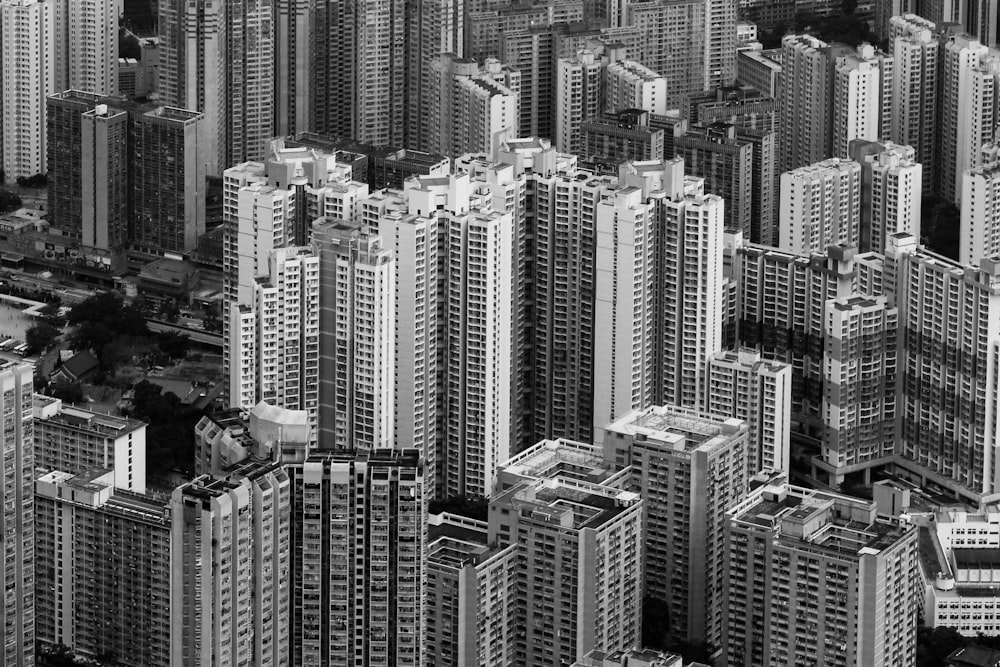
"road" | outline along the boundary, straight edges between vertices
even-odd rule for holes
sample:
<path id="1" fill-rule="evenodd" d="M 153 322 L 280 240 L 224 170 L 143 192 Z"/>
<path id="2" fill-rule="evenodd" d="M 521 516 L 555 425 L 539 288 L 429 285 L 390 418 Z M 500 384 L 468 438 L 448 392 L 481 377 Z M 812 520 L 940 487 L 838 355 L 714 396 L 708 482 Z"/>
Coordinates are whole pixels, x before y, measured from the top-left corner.
<path id="1" fill-rule="evenodd" d="M 206 345 L 217 347 L 220 349 L 223 347 L 223 337 L 218 334 L 214 334 L 188 327 L 152 320 L 148 320 L 147 325 L 150 331 L 157 332 L 175 332 L 187 335 L 191 341 Z"/>

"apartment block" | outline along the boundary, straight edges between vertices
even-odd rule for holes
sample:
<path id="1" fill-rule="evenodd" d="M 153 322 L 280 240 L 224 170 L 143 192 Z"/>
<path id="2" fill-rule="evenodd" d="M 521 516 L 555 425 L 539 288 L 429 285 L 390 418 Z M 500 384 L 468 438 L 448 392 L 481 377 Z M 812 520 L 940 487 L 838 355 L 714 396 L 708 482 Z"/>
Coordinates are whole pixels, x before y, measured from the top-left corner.
<path id="1" fill-rule="evenodd" d="M 849 156 L 849 145 L 852 140 L 886 140 L 890 137 L 893 111 L 892 100 L 894 65 L 892 56 L 878 51 L 871 45 L 861 44 L 855 52 L 838 56 L 834 62 L 832 155 L 843 158 Z"/>
<path id="2" fill-rule="evenodd" d="M 362 223 L 325 218 L 314 221 L 313 238 L 319 258 L 319 445 L 320 449 L 365 450 L 391 447 L 393 432 L 394 335 L 395 267 L 392 252 L 383 247 L 380 237 L 369 232 Z"/>
<path id="3" fill-rule="evenodd" d="M 767 358 L 792 364 L 792 403 L 793 419 L 814 433 L 820 433 L 823 387 L 822 352 L 826 304 L 832 299 L 851 295 L 855 291 L 856 253 L 852 248 L 832 246 L 823 253 L 808 257 L 785 253 L 770 247 L 746 244 L 734 247 L 730 261 L 737 285 L 735 316 L 736 338 L 741 346 L 757 349 Z"/>
<path id="4" fill-rule="evenodd" d="M 591 119 L 583 121 L 580 125 L 581 147 L 580 157 L 583 161 L 583 166 L 601 173 L 616 173 L 619 165 L 627 161 L 662 161 L 665 156 L 665 130 L 650 126 L 650 113 L 640 109 L 627 109 L 617 113 L 605 113 Z"/>
<path id="5" fill-rule="evenodd" d="M 710 84 L 707 75 L 710 60 L 709 51 L 713 49 L 713 57 L 719 55 L 714 50 L 716 34 L 708 35 L 712 9 L 709 2 L 678 2 L 662 0 L 648 0 L 627 5 L 628 24 L 637 27 L 644 36 L 638 54 L 628 54 L 662 76 L 666 82 L 666 108 L 682 108 L 688 95 L 716 85 L 730 83 L 728 80 Z M 735 16 L 734 12 L 730 38 L 729 45 L 735 43 Z M 721 70 L 712 78 L 719 78 L 724 74 Z"/>
<path id="6" fill-rule="evenodd" d="M 581 659 L 573 663 L 572 667 L 682 667 L 682 658 L 678 655 L 647 649 L 640 650 L 616 651 L 607 652 L 598 650 L 591 651 Z"/>
<path id="7" fill-rule="evenodd" d="M 111 483 L 115 488 L 142 494 L 146 492 L 146 424 L 140 421 L 91 411 L 80 407 L 67 405 L 60 400 L 36 394 L 33 399 L 32 410 L 35 429 L 35 454 L 34 465 L 36 469 L 50 471 L 56 470 L 76 475 L 90 471 L 113 469 Z"/>
<path id="8" fill-rule="evenodd" d="M 0 138 L 0 165 L 7 181 L 13 182 L 20 177 L 29 177 L 46 172 L 46 96 L 56 92 L 56 0 L 3 0 L 0 4 L 0 61 L 3 65 L 0 81 Z"/>
<path id="9" fill-rule="evenodd" d="M 808 35 L 786 35 L 782 41 L 779 81 L 779 98 L 781 113 L 779 129 L 780 135 L 779 163 L 781 172 L 785 172 L 819 162 L 831 156 L 830 145 L 833 124 L 832 105 L 832 76 L 827 58 L 827 43 Z"/>
<path id="10" fill-rule="evenodd" d="M 777 131 L 778 106 L 775 98 L 764 93 L 751 85 L 721 87 L 691 96 L 688 118 L 692 124 L 710 125 L 718 122 L 727 123 L 742 128 L 752 128 L 773 132 Z"/>
<path id="11" fill-rule="evenodd" d="M 292 580 L 288 575 L 292 563 L 291 516 L 291 481 L 280 463 L 249 460 L 233 468 L 225 479 L 203 475 L 174 489 L 170 499 L 170 585 L 171 599 L 169 629 L 171 665 L 210 664 L 221 659 L 234 663 L 272 665 L 285 663 L 289 652 L 293 598 Z"/>
<path id="12" fill-rule="evenodd" d="M 995 114 L 997 78 L 1000 73 L 1000 58 L 997 53 L 968 35 L 945 35 L 941 49 L 941 100 L 939 124 L 939 149 L 936 163 L 939 168 L 939 193 L 945 199 L 959 204 L 962 194 L 962 178 L 966 170 L 980 165 L 982 145 L 992 140 L 996 121 Z"/>
<path id="13" fill-rule="evenodd" d="M 752 218 L 753 162 L 753 146 L 736 138 L 736 126 L 720 123 L 707 126 L 693 126 L 686 133 L 675 140 L 675 156 L 684 159 L 686 173 L 705 179 L 705 190 L 725 200 L 724 215 L 724 228 L 728 230 L 741 229 L 746 237 L 751 237 Z"/>
<path id="14" fill-rule="evenodd" d="M 451 53 L 444 53 L 433 63 L 426 117 L 422 121 L 426 126 L 423 133 L 426 139 L 419 148 L 451 157 L 455 157 L 470 152 L 487 152 L 491 150 L 496 136 L 503 133 L 515 133 L 518 125 L 520 97 L 521 73 L 492 58 L 487 58 L 481 67 L 475 60 L 460 58 Z"/>
<path id="15" fill-rule="evenodd" d="M 80 473 L 57 469 L 41 474 L 35 482 L 36 532 L 36 553 L 37 639 L 43 647 L 68 646 L 78 655 L 96 658 L 114 653 L 117 663 L 131 667 L 171 665 L 170 641 L 171 637 L 171 517 L 166 500 L 128 491 L 115 482 L 115 471 L 103 466 Z M 116 465 L 123 457 L 114 452 Z"/>
<path id="16" fill-rule="evenodd" d="M 645 501 L 636 493 L 561 476 L 520 483 L 492 498 L 489 507 L 489 541 L 503 549 L 513 546 L 517 551 L 518 567 L 513 580 L 506 583 L 518 595 L 514 620 L 518 629 L 513 648 L 514 661 L 525 664 L 555 666 L 574 662 L 593 650 L 612 651 L 640 647 L 644 539 L 643 520 Z"/>
<path id="17" fill-rule="evenodd" d="M 113 0 L 55 0 L 56 32 L 54 36 L 56 86 L 55 90 L 75 89 L 102 95 L 115 95 L 119 93 L 118 76 L 118 4 Z"/>
<path id="18" fill-rule="evenodd" d="M 878 519 L 874 502 L 802 488 L 773 480 L 759 483 L 747 498 L 729 512 L 725 528 L 726 603 L 725 630 L 726 654 L 730 665 L 783 665 L 805 662 L 827 665 L 886 665 L 910 664 L 915 660 L 917 620 L 916 595 L 917 540 L 914 528 Z"/>
<path id="19" fill-rule="evenodd" d="M 861 215 L 858 247 L 861 252 L 883 252 L 889 235 L 900 232 L 920 237 L 920 230 L 924 172 L 923 165 L 915 161 L 915 151 L 913 147 L 900 145 L 889 142 L 871 142 L 856 140 L 850 143 L 850 157 L 861 164 Z"/>
<path id="20" fill-rule="evenodd" d="M 0 421 L 3 449 L 3 462 L 5 470 L 3 528 L 5 532 L 2 583 L 6 592 L 1 610 L 3 625 L 3 663 L 16 665 L 33 665 L 35 661 L 36 615 L 35 603 L 36 537 L 32 486 L 34 471 L 34 419 L 32 409 L 33 379 L 31 365 L 7 362 L 0 366 Z"/>
<path id="21" fill-rule="evenodd" d="M 605 108 L 605 70 L 608 64 L 605 58 L 591 50 L 585 50 L 578 53 L 572 58 L 560 58 L 557 63 L 555 82 L 555 126 L 554 143 L 560 152 L 580 155 L 583 151 L 580 124 L 585 120 L 598 116 Z"/>
<path id="22" fill-rule="evenodd" d="M 923 193 L 931 193 L 938 174 L 936 163 L 938 142 L 938 96 L 939 92 L 941 44 L 934 23 L 913 14 L 892 15 L 889 22 L 894 63 L 891 138 L 894 143 L 914 147 L 916 160 L 923 168 Z"/>
<path id="23" fill-rule="evenodd" d="M 421 642 L 424 635 L 424 570 L 427 559 L 426 505 L 421 491 L 424 487 L 423 470 L 417 450 L 382 450 L 359 453 L 319 452 L 311 455 L 294 470 L 295 521 L 294 600 L 290 623 L 293 635 L 292 662 L 296 664 L 348 664 L 358 660 L 367 665 L 421 665 L 423 657 Z"/>
<path id="24" fill-rule="evenodd" d="M 644 593 L 668 604 L 671 631 L 689 641 L 698 640 L 720 646 L 725 635 L 721 635 L 725 606 L 723 599 L 725 544 L 724 537 L 725 515 L 744 495 L 748 482 L 748 460 L 749 430 L 746 424 L 738 419 L 720 417 L 665 404 L 631 412 L 607 427 L 604 441 L 605 459 L 618 465 L 632 467 L 632 487 L 646 502 L 645 570 Z"/>
<path id="25" fill-rule="evenodd" d="M 627 109 L 642 109 L 658 115 L 666 114 L 668 110 L 666 96 L 666 80 L 655 71 L 634 60 L 616 60 L 609 63 L 605 72 L 606 89 L 605 96 L 605 106 L 608 111 L 621 111 Z M 609 47 L 604 50 L 609 53 L 615 52 Z"/>
<path id="26" fill-rule="evenodd" d="M 1000 352 L 1000 260 L 983 258 L 978 266 L 966 266 L 918 246 L 915 237 L 899 234 L 891 237 L 886 252 L 886 292 L 899 311 L 899 327 L 906 331 L 899 353 L 898 364 L 903 369 L 897 402 L 899 429 L 896 466 L 922 481 L 931 481 L 964 496 L 975 498 L 996 494 L 998 484 L 992 452 L 998 437 L 992 415 L 996 414 L 998 365 Z"/>
<path id="27" fill-rule="evenodd" d="M 777 100 L 779 90 L 778 81 L 782 71 L 782 49 L 763 51 L 748 49 L 742 49 L 737 52 L 736 61 L 736 78 L 738 83 L 755 88 L 765 95 Z M 758 28 L 762 26 L 758 22 Z"/>
<path id="28" fill-rule="evenodd" d="M 443 513 L 428 516 L 426 576 L 427 613 L 425 635 L 422 644 L 425 660 L 436 665 L 462 667 L 508 663 L 514 659 L 518 598 L 517 591 L 509 584 L 517 578 L 520 551 L 518 545 L 511 544 L 503 548 L 489 545 L 488 523 L 451 514 Z"/>
<path id="29" fill-rule="evenodd" d="M 833 245 L 857 247 L 860 233 L 861 183 L 861 165 L 849 159 L 833 158 L 780 174 L 779 248 L 784 251 L 805 256 L 822 251 Z"/>
<path id="30" fill-rule="evenodd" d="M 723 417 L 741 419 L 748 427 L 747 459 L 750 477 L 762 470 L 788 471 L 791 447 L 790 443 L 792 370 L 790 364 L 763 358 L 759 352 L 747 349 L 734 351 L 722 351 L 708 357 L 705 387 L 705 411 Z"/>
<path id="31" fill-rule="evenodd" d="M 1000 256 L 1000 163 L 995 162 L 967 170 L 963 175 L 963 190 L 961 212 L 961 225 L 959 247 L 959 260 L 964 265 L 978 264 L 985 258 L 994 258 Z"/>
<path id="32" fill-rule="evenodd" d="M 898 329 L 899 315 L 897 309 L 890 306 L 884 296 L 872 297 L 854 295 L 835 299 L 826 304 L 824 353 L 822 462 L 815 464 L 829 473 L 832 484 L 843 484 L 844 474 L 885 464 L 891 460 L 896 436 L 896 390 L 899 385 L 897 362 L 899 333 Z"/>

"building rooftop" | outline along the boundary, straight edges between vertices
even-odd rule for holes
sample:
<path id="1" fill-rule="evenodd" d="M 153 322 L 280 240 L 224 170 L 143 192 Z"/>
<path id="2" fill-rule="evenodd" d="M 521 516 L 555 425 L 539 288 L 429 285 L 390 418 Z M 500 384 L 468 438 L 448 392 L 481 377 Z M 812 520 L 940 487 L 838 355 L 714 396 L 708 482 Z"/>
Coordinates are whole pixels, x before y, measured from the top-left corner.
<path id="1" fill-rule="evenodd" d="M 947 656 L 946 663 L 950 667 L 997 667 L 1000 663 L 1000 650 L 983 647 L 974 644 L 963 647 L 957 649 Z"/>
<path id="2" fill-rule="evenodd" d="M 78 407 L 63 404 L 59 412 L 53 415 L 39 419 L 40 423 L 49 424 L 78 429 L 116 438 L 146 427 L 145 423 L 141 421 L 94 412 Z M 37 414 L 38 410 L 52 405 L 56 399 L 36 394 L 33 399 Z"/>
<path id="3" fill-rule="evenodd" d="M 570 529 L 597 528 L 605 524 L 630 507 L 642 501 L 638 494 L 609 487 L 560 477 L 529 481 L 516 485 L 499 496 L 497 506 L 511 505 L 525 516 L 541 522 L 554 524 Z"/>
<path id="4" fill-rule="evenodd" d="M 607 478 L 611 472 L 603 456 L 603 447 L 564 439 L 555 440 L 544 440 L 512 457 L 502 464 L 502 473 L 529 478 L 555 477 L 560 476 L 598 483 Z"/>
<path id="5" fill-rule="evenodd" d="M 637 442 L 646 441 L 664 445 L 671 449 L 690 452 L 703 447 L 710 449 L 727 442 L 740 433 L 746 431 L 745 423 L 738 419 L 718 417 L 675 406 L 654 406 L 641 410 L 632 411 L 607 427 L 608 432 L 631 436 Z"/>

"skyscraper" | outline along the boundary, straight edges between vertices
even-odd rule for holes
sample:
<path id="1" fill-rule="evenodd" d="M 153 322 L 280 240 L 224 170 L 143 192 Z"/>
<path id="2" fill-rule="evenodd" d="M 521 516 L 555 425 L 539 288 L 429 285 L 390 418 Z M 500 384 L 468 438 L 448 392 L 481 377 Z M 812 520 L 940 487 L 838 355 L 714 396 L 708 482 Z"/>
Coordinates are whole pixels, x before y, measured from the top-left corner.
<path id="1" fill-rule="evenodd" d="M 311 0 L 272 0 L 274 7 L 274 85 L 276 90 L 274 108 L 274 136 L 282 137 L 310 131 L 312 126 L 311 105 L 316 94 L 315 75 L 316 52 L 313 48 L 316 43 L 317 31 L 315 22 L 316 10 Z"/>
<path id="2" fill-rule="evenodd" d="M 0 365 L 0 430 L 2 437 L 5 477 L 3 489 L 4 506 L 2 528 L 5 534 L 3 556 L 2 582 L 5 592 L 2 611 L 3 664 L 32 666 L 35 662 L 35 567 L 36 562 L 33 491 L 34 453 L 34 434 L 32 408 L 33 379 L 31 365 L 8 363 Z"/>
<path id="3" fill-rule="evenodd" d="M 831 155 L 843 158 L 849 157 L 849 143 L 854 139 L 870 140 L 888 140 L 891 130 L 894 65 L 892 56 L 876 51 L 872 45 L 861 44 L 857 51 L 837 56 L 834 62 L 834 74 Z"/>
<path id="4" fill-rule="evenodd" d="M 54 48 L 55 56 L 56 91 L 72 89 L 108 96 L 118 95 L 118 3 L 113 0 L 55 0 L 56 31 Z"/>
<path id="5" fill-rule="evenodd" d="M 995 162 L 968 170 L 963 174 L 963 204 L 961 208 L 961 225 L 959 247 L 959 260 L 964 264 L 979 264 L 983 258 L 991 258 L 1000 256 L 1000 164 Z"/>
<path id="6" fill-rule="evenodd" d="M 891 39 L 895 68 L 893 83 L 891 139 L 898 144 L 912 146 L 915 151 L 915 161 L 921 164 L 923 172 L 923 193 L 931 193 L 938 172 L 936 163 L 940 43 L 933 23 L 912 14 L 893 16 L 890 22 L 892 33 Z"/>
<path id="7" fill-rule="evenodd" d="M 605 459 L 619 466 L 632 466 L 631 488 L 639 493 L 647 505 L 644 593 L 668 604 L 670 631 L 678 636 L 719 646 L 725 609 L 723 593 L 726 572 L 723 566 L 725 515 L 743 496 L 748 482 L 748 428 L 738 419 L 718 417 L 665 404 L 630 412 L 607 427 L 604 443 Z"/>
<path id="8" fill-rule="evenodd" d="M 0 147 L 0 164 L 6 180 L 11 182 L 20 177 L 29 177 L 46 172 L 46 96 L 56 92 L 55 61 L 55 0 L 1 0 L 0 5 L 0 60 L 3 64 L 3 73 L 0 77 L 0 132 L 2 136 Z"/>
<path id="9" fill-rule="evenodd" d="M 557 63 L 555 109 L 555 128 L 554 141 L 557 149 L 563 152 L 578 155 L 582 153 L 581 122 L 599 115 L 604 109 L 604 83 L 607 61 L 592 50 L 585 50 L 576 54 L 575 58 L 560 58 Z"/>
<path id="10" fill-rule="evenodd" d="M 675 156 L 684 159 L 685 169 L 688 174 L 705 178 L 705 191 L 725 199 L 724 216 L 724 228 L 728 230 L 741 230 L 746 238 L 750 238 L 752 229 L 753 155 L 754 146 L 737 138 L 735 126 L 718 123 L 705 127 L 693 127 L 675 140 Z"/>
<path id="11" fill-rule="evenodd" d="M 729 513 L 725 533 L 726 605 L 724 642 L 729 665 L 779 665 L 808 662 L 826 665 L 864 664 L 880 667 L 912 663 L 915 659 L 917 530 L 876 518 L 874 502 L 791 486 L 782 480 L 755 482 L 755 491 Z"/>
<path id="12" fill-rule="evenodd" d="M 364 451 L 392 447 L 394 408 L 395 267 L 391 250 L 384 248 L 380 237 L 367 229 L 362 223 L 321 217 L 313 223 L 313 238 L 319 257 L 319 448 L 346 451 Z"/>
<path id="13" fill-rule="evenodd" d="M 827 43 L 808 35 L 787 35 L 782 39 L 781 70 L 778 78 L 781 114 L 779 128 L 780 145 L 779 154 L 780 171 L 784 172 L 818 162 L 829 157 L 829 134 L 832 129 L 833 121 L 831 110 L 831 77 L 826 56 Z"/>
<path id="14" fill-rule="evenodd" d="M 821 252 L 831 245 L 858 246 L 860 232 L 861 180 L 861 165 L 851 160 L 834 158 L 781 174 L 781 187 L 779 229 L 779 247 L 784 251 L 807 256 L 812 253 Z"/>

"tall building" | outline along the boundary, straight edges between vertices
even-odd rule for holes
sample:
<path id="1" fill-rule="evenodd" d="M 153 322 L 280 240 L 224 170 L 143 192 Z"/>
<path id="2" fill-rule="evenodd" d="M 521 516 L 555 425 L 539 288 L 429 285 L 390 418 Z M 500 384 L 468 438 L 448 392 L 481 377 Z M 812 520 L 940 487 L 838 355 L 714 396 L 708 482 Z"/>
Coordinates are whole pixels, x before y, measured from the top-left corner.
<path id="1" fill-rule="evenodd" d="M 36 558 L 33 491 L 34 457 L 34 432 L 32 408 L 33 379 L 31 365 L 7 362 L 0 367 L 0 422 L 2 437 L 5 478 L 3 489 L 4 506 L 2 527 L 5 535 L 3 557 L 2 581 L 5 592 L 2 610 L 3 632 L 3 664 L 31 666 L 35 664 L 35 578 Z"/>
<path id="2" fill-rule="evenodd" d="M 489 523 L 456 515 L 443 513 L 429 516 L 426 569 L 427 583 L 427 601 L 426 632 L 422 645 L 426 663 L 451 667 L 464 667 L 483 664 L 506 664 L 514 660 L 517 616 L 517 590 L 509 584 L 517 578 L 519 559 L 519 545 L 511 544 L 503 548 L 489 545 Z"/>
<path id="3" fill-rule="evenodd" d="M 907 14 L 902 16 L 893 16 L 890 21 L 892 46 L 895 70 L 893 80 L 891 140 L 896 143 L 913 147 L 915 151 L 915 161 L 921 164 L 923 171 L 923 192 L 928 195 L 932 190 L 938 172 L 936 162 L 937 154 L 939 71 L 941 47 L 934 24 L 913 14 Z"/>
<path id="4" fill-rule="evenodd" d="M 655 349 L 658 356 L 656 397 L 658 401 L 693 408 L 702 405 L 706 359 L 722 349 L 723 299 L 723 236 L 724 202 L 718 195 L 692 195 L 658 200 L 660 237 L 657 241 L 658 277 L 657 327 L 659 335 Z"/>
<path id="5" fill-rule="evenodd" d="M 805 256 L 822 251 L 833 244 L 857 248 L 860 232 L 861 180 L 861 165 L 853 160 L 834 158 L 781 174 L 781 186 L 779 228 L 779 248 L 784 251 Z"/>
<path id="6" fill-rule="evenodd" d="M 858 246 L 861 252 L 883 252 L 889 235 L 899 232 L 920 236 L 921 207 L 923 192 L 923 165 L 915 161 L 915 149 L 910 146 L 903 146 L 889 142 L 873 142 L 853 140 L 849 149 L 851 159 L 861 164 L 861 204 Z"/>
<path id="7" fill-rule="evenodd" d="M 719 196 L 725 200 L 724 213 L 724 228 L 728 230 L 741 230 L 748 239 L 752 236 L 753 146 L 736 138 L 736 126 L 719 123 L 708 126 L 693 127 L 675 140 L 675 156 L 684 159 L 685 169 L 688 174 L 704 178 L 706 191 Z"/>
<path id="8" fill-rule="evenodd" d="M 98 104 L 94 109 L 83 113 L 80 119 L 81 131 L 81 218 L 80 240 L 84 246 L 115 254 L 121 253 L 128 246 L 131 209 L 128 174 L 130 161 L 129 150 L 130 119 L 128 112 Z"/>
<path id="9" fill-rule="evenodd" d="M 395 268 L 392 252 L 384 247 L 379 236 L 371 233 L 359 222 L 342 221 L 323 217 L 314 221 L 313 238 L 319 257 L 319 448 L 324 449 L 363 451 L 391 447 L 393 443 Z"/>
<path id="10" fill-rule="evenodd" d="M 670 631 L 688 641 L 700 640 L 719 647 L 724 636 L 721 632 L 725 609 L 723 598 L 725 545 L 724 534 L 726 513 L 742 498 L 748 483 L 748 427 L 738 419 L 716 417 L 666 404 L 630 412 L 607 427 L 604 443 L 605 459 L 620 466 L 632 466 L 631 486 L 646 502 L 645 594 L 668 603 Z"/>
<path id="11" fill-rule="evenodd" d="M 274 81 L 275 91 L 273 136 L 282 137 L 312 130 L 311 105 L 317 91 L 315 76 L 315 52 L 312 48 L 316 43 L 317 33 L 315 21 L 316 9 L 309 0 L 272 0 L 274 8 L 273 25 Z"/>
<path id="12" fill-rule="evenodd" d="M 230 166 L 244 161 L 263 159 L 274 132 L 275 66 L 273 0 L 238 0 L 221 3 L 208 0 L 159 0 L 158 19 L 161 54 L 160 78 L 162 99 L 170 105 L 204 112 L 206 128 L 205 150 L 208 174 L 219 175 Z"/>
<path id="13" fill-rule="evenodd" d="M 383 450 L 356 453 L 319 452 L 308 457 L 295 472 L 294 602 L 290 622 L 292 629 L 292 664 L 347 664 L 420 666 L 423 658 L 421 643 L 424 636 L 424 569 L 426 565 L 426 505 L 423 496 L 423 470 L 417 450 Z"/>
<path id="14" fill-rule="evenodd" d="M 74 473 L 58 469 L 40 475 L 35 483 L 37 576 L 37 639 L 43 647 L 68 646 L 78 655 L 94 658 L 113 654 L 118 665 L 170 667 L 171 610 L 176 601 L 171 598 L 171 519 L 167 501 L 126 491 L 114 483 L 114 472 L 92 468 L 87 472 Z M 115 451 L 114 462 L 117 467 L 125 463 Z"/>
<path id="15" fill-rule="evenodd" d="M 829 144 L 833 121 L 831 103 L 831 80 L 826 53 L 828 46 L 825 42 L 808 35 L 787 35 L 782 39 L 781 68 L 779 76 L 779 100 L 781 112 L 779 131 L 780 140 L 779 159 L 780 171 L 784 172 L 815 163 L 830 157 Z"/>
<path id="16" fill-rule="evenodd" d="M 864 665 L 881 666 L 912 664 L 915 659 L 917 610 L 916 605 L 917 530 L 878 519 L 874 502 L 776 483 L 760 482 L 751 495 L 730 512 L 725 530 L 726 606 L 724 644 L 729 665 L 783 665 L 807 662 L 826 665 Z"/>
<path id="17" fill-rule="evenodd" d="M 714 24 L 716 11 L 723 10 L 728 3 L 702 0 L 646 0 L 627 4 L 628 25 L 638 28 L 643 36 L 639 53 L 628 54 L 665 79 L 666 108 L 683 108 L 689 94 L 700 92 L 714 85 L 728 84 L 735 75 L 735 10 L 732 16 L 732 31 L 725 46 L 717 39 L 725 37 L 730 24 Z M 727 64 L 719 47 L 733 51 Z M 712 31 L 715 27 L 722 28 L 717 34 Z M 710 84 L 710 79 L 719 83 Z"/>
<path id="18" fill-rule="evenodd" d="M 467 13 L 464 0 L 433 0 L 420 3 L 419 11 L 411 12 L 409 19 L 409 68 L 407 96 L 407 133 L 405 145 L 411 148 L 417 148 L 427 145 L 425 120 L 429 115 L 429 109 L 440 101 L 433 86 L 434 64 L 442 54 L 458 54 L 484 62 L 489 58 L 496 58 L 500 52 L 496 49 L 479 56 L 472 56 L 465 47 L 465 35 L 467 22 L 471 22 L 471 13 Z"/>
<path id="19" fill-rule="evenodd" d="M 641 613 L 645 538 L 643 528 L 644 501 L 639 494 L 606 485 L 558 475 L 551 477 L 522 482 L 492 497 L 489 508 L 489 540 L 503 549 L 512 545 L 517 549 L 518 566 L 513 580 L 506 585 L 517 593 L 515 617 L 518 630 L 513 648 L 515 659 L 533 665 L 556 667 L 576 661 L 594 649 L 609 651 L 637 648 L 641 642 Z"/>
<path id="20" fill-rule="evenodd" d="M 963 177 L 963 187 L 959 252 L 959 259 L 962 264 L 979 264 L 983 258 L 991 258 L 1000 256 L 1000 164 L 995 162 L 967 170 Z"/>
<path id="21" fill-rule="evenodd" d="M 650 113 L 640 109 L 626 109 L 616 113 L 605 113 L 591 119 L 583 121 L 580 125 L 581 149 L 579 156 L 584 166 L 599 172 L 616 173 L 619 165 L 628 161 L 662 161 L 665 157 L 665 129 L 650 126 Z"/>
<path id="22" fill-rule="evenodd" d="M 134 213 L 130 238 L 132 252 L 157 258 L 167 252 L 179 254 L 195 249 L 199 238 L 205 233 L 206 156 L 202 149 L 206 131 L 202 114 L 182 109 L 159 107 L 141 115 L 137 121 L 136 135 L 139 148 L 134 165 Z"/>
<path id="23" fill-rule="evenodd" d="M 766 359 L 757 351 L 742 349 L 736 351 L 724 351 L 711 355 L 707 362 L 704 411 L 719 416 L 740 419 L 748 425 L 747 460 L 751 476 L 762 470 L 788 471 L 790 458 L 791 394 L 792 378 L 791 365 L 784 362 Z"/>
<path id="24" fill-rule="evenodd" d="M 94 412 L 80 407 L 65 405 L 58 399 L 35 395 L 33 402 L 33 415 L 35 427 L 35 469 L 48 471 L 57 470 L 75 475 L 97 470 L 113 469 L 111 482 L 115 488 L 142 494 L 146 492 L 146 424 L 140 421 Z"/>
<path id="25" fill-rule="evenodd" d="M 628 109 L 641 109 L 657 115 L 667 114 L 668 109 L 666 95 L 666 80 L 656 72 L 637 61 L 615 59 L 607 65 L 605 73 L 605 107 L 607 111 L 616 112 Z M 614 53 L 614 49 L 606 48 L 605 52 Z"/>
<path id="26" fill-rule="evenodd" d="M 454 157 L 470 152 L 490 152 L 496 137 L 501 134 L 515 134 L 518 124 L 521 74 L 491 58 L 486 60 L 482 67 L 472 60 L 458 58 L 455 54 L 444 53 L 432 65 L 430 99 L 424 104 L 426 115 L 422 118 L 424 142 L 419 148 Z"/>
<path id="27" fill-rule="evenodd" d="M 998 437 L 990 415 L 996 414 L 998 395 L 996 385 L 1000 330 L 1000 258 L 982 259 L 979 266 L 968 267 L 919 247 L 915 237 L 899 234 L 892 236 L 886 250 L 886 293 L 899 312 L 899 327 L 905 331 L 898 357 L 899 368 L 919 370 L 902 373 L 897 405 L 899 424 L 896 466 L 920 479 L 928 478 L 969 498 L 996 493 L 999 484 L 992 455 Z M 956 354 L 941 355 L 937 351 L 948 345 L 956 350 Z"/>
<path id="28" fill-rule="evenodd" d="M 597 116 L 604 110 L 604 85 L 607 60 L 589 49 L 578 53 L 572 58 L 559 58 L 557 65 L 555 92 L 555 124 L 554 143 L 561 152 L 580 155 L 583 147 L 580 128 L 580 124 L 584 121 Z"/>
<path id="29" fill-rule="evenodd" d="M 766 51 L 760 51 L 748 49 L 742 49 L 737 52 L 736 61 L 736 77 L 739 84 L 750 86 L 760 91 L 765 95 L 777 100 L 779 91 L 778 82 L 783 69 L 781 64 L 783 51 L 779 48 Z"/>
<path id="30" fill-rule="evenodd" d="M 741 86 L 721 87 L 691 96 L 688 119 L 692 123 L 707 125 L 719 122 L 731 124 L 741 128 L 753 128 L 773 132 L 777 130 L 778 106 L 774 97 L 764 93 L 751 85 L 746 84 Z"/>
<path id="31" fill-rule="evenodd" d="M 946 36 L 942 49 L 941 66 L 940 145 L 936 163 L 939 168 L 939 193 L 946 200 L 959 203 L 962 192 L 962 178 L 966 169 L 979 166 L 981 159 L 981 147 L 992 139 L 996 121 L 995 114 L 997 77 L 1000 72 L 1000 57 L 978 41 L 966 35 Z"/>
<path id="32" fill-rule="evenodd" d="M 878 466 L 891 461 L 896 435 L 896 390 L 898 386 L 897 342 L 901 334 L 898 330 L 898 310 L 888 305 L 886 296 L 872 297 L 853 295 L 832 300 L 826 305 L 827 321 L 825 327 L 823 400 L 822 415 L 824 426 L 821 467 L 830 475 L 831 483 L 838 486 L 843 483 L 845 474 Z"/>
<path id="33" fill-rule="evenodd" d="M 872 45 L 863 44 L 854 52 L 836 57 L 834 63 L 832 155 L 843 158 L 849 156 L 849 145 L 852 140 L 888 140 L 891 131 L 894 64 L 892 56 L 876 51 Z"/>
<path id="34" fill-rule="evenodd" d="M 55 0 L 56 31 L 55 46 L 55 57 L 56 91 L 72 89 L 108 96 L 118 94 L 118 35 L 119 17 L 115 0 Z"/>
<path id="35" fill-rule="evenodd" d="M 248 409 L 262 401 L 291 410 L 303 410 L 308 413 L 311 426 L 315 429 L 319 404 L 318 390 L 319 354 L 319 314 L 320 292 L 319 257 L 311 247 L 292 246 L 275 249 L 269 252 L 266 272 L 255 280 L 253 298 L 231 310 L 231 331 L 226 333 L 230 339 L 229 394 L 233 405 Z"/>
<path id="36" fill-rule="evenodd" d="M 210 664 L 221 661 L 236 664 L 276 665 L 285 663 L 289 653 L 293 588 L 290 573 L 293 545 L 291 539 L 291 482 L 282 464 L 250 460 L 233 468 L 225 479 L 203 475 L 174 489 L 170 501 L 170 585 L 171 599 L 169 628 L 171 665 Z"/>
<path id="37" fill-rule="evenodd" d="M 55 65 L 56 31 L 55 0 L 1 0 L 0 5 L 0 61 L 4 66 L 0 84 L 0 132 L 2 136 L 0 147 L 0 166 L 7 181 L 14 182 L 16 178 L 46 173 L 46 96 L 56 92 L 56 69 Z"/>

